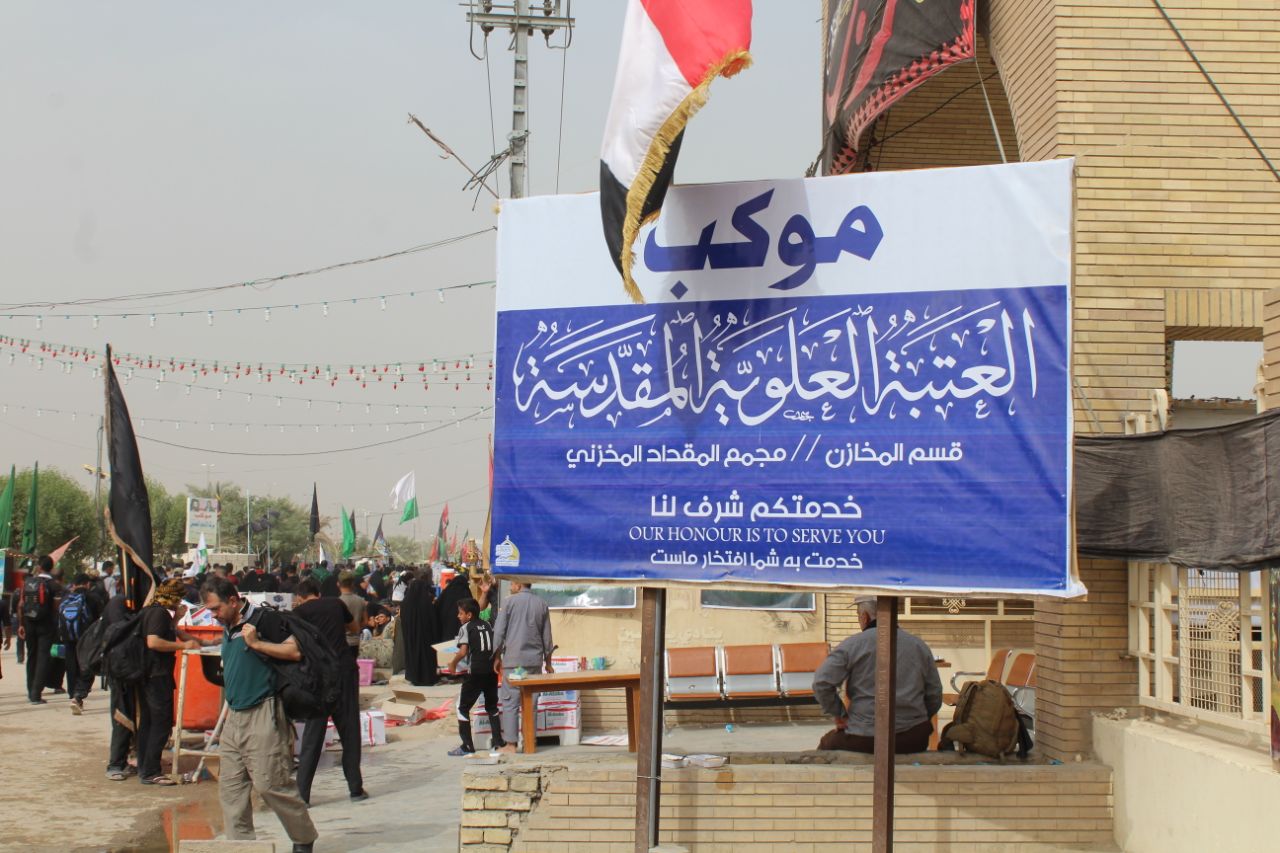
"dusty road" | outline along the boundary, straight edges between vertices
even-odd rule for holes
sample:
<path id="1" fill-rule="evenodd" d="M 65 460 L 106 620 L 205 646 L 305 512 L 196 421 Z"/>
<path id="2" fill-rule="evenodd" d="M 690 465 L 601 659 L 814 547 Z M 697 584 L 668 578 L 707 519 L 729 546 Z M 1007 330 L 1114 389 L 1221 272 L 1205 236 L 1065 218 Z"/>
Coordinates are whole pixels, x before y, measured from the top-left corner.
<path id="1" fill-rule="evenodd" d="M 4 678 L 0 680 L 0 818 L 0 851 L 95 853 L 99 851 L 153 853 L 176 851 L 176 837 L 211 838 L 222 831 L 215 781 L 169 788 L 141 786 L 134 777 L 121 783 L 105 780 L 105 769 L 109 731 L 106 693 L 95 689 L 86 701 L 84 716 L 73 716 L 66 696 L 45 694 L 48 705 L 30 706 L 25 697 L 25 669 L 17 664 L 13 648 L 2 653 Z M 321 832 L 317 853 L 344 851 L 457 851 L 461 762 L 444 754 L 455 743 L 452 714 L 447 719 L 391 734 L 397 741 L 365 751 L 363 762 L 364 781 L 372 799 L 355 805 L 347 801 L 345 784 L 331 754 L 325 754 L 314 785 L 312 816 Z M 278 821 L 258 801 L 256 818 L 260 837 L 284 840 Z M 428 690 L 436 704 L 457 692 L 456 686 Z"/>

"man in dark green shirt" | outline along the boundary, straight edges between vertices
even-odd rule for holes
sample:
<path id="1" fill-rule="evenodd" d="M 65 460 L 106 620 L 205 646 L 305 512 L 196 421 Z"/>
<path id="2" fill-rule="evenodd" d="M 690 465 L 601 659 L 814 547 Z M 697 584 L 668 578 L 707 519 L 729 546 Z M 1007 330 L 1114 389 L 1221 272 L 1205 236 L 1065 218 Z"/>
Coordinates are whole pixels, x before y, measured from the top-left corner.
<path id="1" fill-rule="evenodd" d="M 227 840 L 255 840 L 251 794 L 256 791 L 279 818 L 293 844 L 293 853 L 311 853 L 317 832 L 291 778 L 292 761 L 289 724 L 276 691 L 276 674 L 265 658 L 297 661 L 302 653 L 277 612 L 266 609 L 255 615 L 253 606 L 240 598 L 234 586 L 224 578 L 210 577 L 201 588 L 202 600 L 224 627 L 223 663 L 225 696 L 230 709 L 221 737 L 219 790 Z"/>

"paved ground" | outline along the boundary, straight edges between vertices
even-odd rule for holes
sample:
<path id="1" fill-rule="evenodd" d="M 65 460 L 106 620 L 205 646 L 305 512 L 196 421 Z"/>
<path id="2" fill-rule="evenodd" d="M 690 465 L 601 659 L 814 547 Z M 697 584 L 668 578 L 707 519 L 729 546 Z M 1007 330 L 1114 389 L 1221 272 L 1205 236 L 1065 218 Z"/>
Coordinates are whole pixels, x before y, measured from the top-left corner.
<path id="1" fill-rule="evenodd" d="M 215 781 L 166 789 L 140 786 L 137 781 L 111 782 L 104 779 L 109 725 L 106 693 L 91 693 L 83 717 L 72 716 L 66 697 L 46 694 L 48 705 L 32 706 L 26 702 L 24 673 L 11 649 L 0 654 L 4 675 L 0 682 L 0 792 L 0 851 L 48 851 L 158 853 L 177 849 L 172 837 L 207 838 L 222 830 Z M 332 753 L 324 756 L 313 790 L 313 817 L 322 835 L 317 851 L 456 851 L 460 801 L 461 762 L 444 754 L 456 743 L 456 727 L 451 714 L 445 720 L 391 732 L 396 742 L 366 750 L 362 767 L 371 800 L 352 805 Z M 260 837 L 284 840 L 279 824 L 268 810 L 257 812 Z M 431 688 L 433 705 L 456 695 L 457 686 Z"/>
<path id="2" fill-rule="evenodd" d="M 140 786 L 135 780 L 113 783 L 104 779 L 109 726 L 106 694 L 96 691 L 87 699 L 85 716 L 72 716 L 65 696 L 49 696 L 49 705 L 31 706 L 26 702 L 24 674 L 11 649 L 0 656 L 5 675 L 0 681 L 0 795 L 0 851 L 35 853 L 42 851 L 161 853 L 176 851 L 176 837 L 211 838 L 223 829 L 215 781 L 166 789 Z M 335 752 L 326 752 L 314 785 L 312 815 L 320 831 L 319 853 L 354 850 L 382 853 L 407 850 L 454 853 L 457 849 L 462 761 L 445 755 L 456 742 L 456 725 L 451 706 L 445 719 L 390 731 L 391 742 L 365 751 L 362 764 L 370 801 L 350 804 Z M 822 723 L 671 730 L 664 739 L 664 751 L 678 753 L 796 752 L 813 748 L 826 727 Z M 625 748 L 580 746 L 540 746 L 536 756 L 516 756 L 517 762 L 621 758 Z M 258 803 L 257 821 L 260 837 L 284 841 L 278 821 Z M 425 689 L 430 707 L 457 698 L 456 684 Z"/>

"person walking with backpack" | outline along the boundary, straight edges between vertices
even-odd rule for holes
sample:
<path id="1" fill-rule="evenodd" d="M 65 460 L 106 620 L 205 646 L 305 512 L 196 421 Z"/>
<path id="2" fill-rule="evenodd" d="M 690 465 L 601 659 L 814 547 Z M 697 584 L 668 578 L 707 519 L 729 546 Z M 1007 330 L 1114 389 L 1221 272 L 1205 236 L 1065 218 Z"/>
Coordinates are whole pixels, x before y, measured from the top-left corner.
<path id="1" fill-rule="evenodd" d="M 358 628 L 349 609 L 340 598 L 321 598 L 319 584 L 309 577 L 298 582 L 295 594 L 301 603 L 294 606 L 293 613 L 316 628 L 339 663 L 341 691 L 338 701 L 329 707 L 327 714 L 307 720 L 302 734 L 297 776 L 298 792 L 304 803 L 310 804 L 312 783 L 323 748 L 328 719 L 332 717 L 342 749 L 342 766 L 352 802 L 368 799 L 361 773 L 361 750 L 357 648 L 348 645 L 347 640 Z"/>
<path id="2" fill-rule="evenodd" d="M 135 747 L 135 733 L 136 707 L 134 687 L 107 673 L 107 681 L 109 689 L 109 710 L 111 717 L 111 731 L 106 778 L 111 781 L 123 781 L 137 769 L 129 767 L 128 759 L 131 749 Z M 125 624 L 131 617 L 123 592 L 117 592 L 108 602 L 102 615 L 105 631 L 110 632 L 113 626 Z"/>
<path id="3" fill-rule="evenodd" d="M 79 573 L 73 577 L 72 586 L 64 592 L 58 608 L 58 623 L 59 641 L 63 646 L 66 665 L 67 687 L 73 715 L 80 716 L 83 711 L 83 702 L 91 690 L 93 678 L 92 673 L 80 671 L 77 656 L 78 642 L 86 629 L 98 616 L 100 611 L 91 594 L 92 581 L 86 573 Z"/>
<path id="4" fill-rule="evenodd" d="M 140 688 L 141 704 L 137 740 L 139 778 L 143 785 L 173 786 L 177 782 L 162 773 L 161 756 L 174 724 L 174 693 L 176 686 L 174 675 L 177 652 L 187 649 L 200 649 L 201 641 L 176 628 L 176 624 L 187 609 L 182 600 L 184 585 L 181 579 L 170 579 L 163 582 L 156 590 L 151 604 L 140 610 L 140 631 L 146 650 L 146 673 Z"/>
<path id="5" fill-rule="evenodd" d="M 28 700 L 32 705 L 47 704 L 41 695 L 49 677 L 52 646 L 57 633 L 56 603 L 63 590 L 52 576 L 53 562 L 47 554 L 38 558 L 36 569 L 24 580 L 20 596 L 19 612 L 22 617 L 18 635 L 26 643 L 26 669 Z"/>
<path id="6" fill-rule="evenodd" d="M 291 729 L 277 687 L 276 673 L 267 659 L 300 661 L 303 653 L 278 612 L 251 606 L 228 580 L 212 576 L 201 586 L 202 601 L 224 627 L 223 647 L 224 693 L 229 709 L 220 741 L 219 792 L 227 840 L 255 840 L 251 795 L 256 791 L 276 814 L 293 844 L 293 853 L 311 853 L 318 833 L 292 781 Z"/>
<path id="7" fill-rule="evenodd" d="M 465 657 L 469 664 L 468 676 L 461 689 L 457 709 L 459 733 L 462 742 L 460 746 L 448 752 L 449 756 L 463 756 L 475 752 L 471 723 L 471 708 L 482 695 L 491 728 L 491 748 L 497 750 L 506 745 L 501 730 L 498 706 L 498 678 L 494 670 L 493 641 L 493 628 L 480 617 L 481 608 L 476 600 L 468 598 L 458 603 L 457 614 L 461 627 L 456 642 L 458 650 L 448 667 L 452 672 Z"/>

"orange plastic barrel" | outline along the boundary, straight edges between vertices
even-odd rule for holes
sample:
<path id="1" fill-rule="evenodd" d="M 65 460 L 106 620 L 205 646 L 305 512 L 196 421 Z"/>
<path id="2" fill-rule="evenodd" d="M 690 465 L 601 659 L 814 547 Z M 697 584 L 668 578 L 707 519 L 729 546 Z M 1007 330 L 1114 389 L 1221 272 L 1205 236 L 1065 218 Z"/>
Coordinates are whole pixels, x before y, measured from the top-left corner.
<path id="1" fill-rule="evenodd" d="M 222 703 L 222 688 L 205 679 L 199 658 L 191 656 L 187 669 L 186 699 L 182 714 L 181 727 L 187 730 L 210 730 L 215 727 Z M 222 627 L 216 626 L 190 626 L 183 629 L 193 637 L 203 640 L 219 640 L 222 636 Z M 180 684 L 181 659 L 181 655 L 175 663 L 175 684 Z M 178 706 L 179 697 L 175 691 L 175 712 Z"/>

